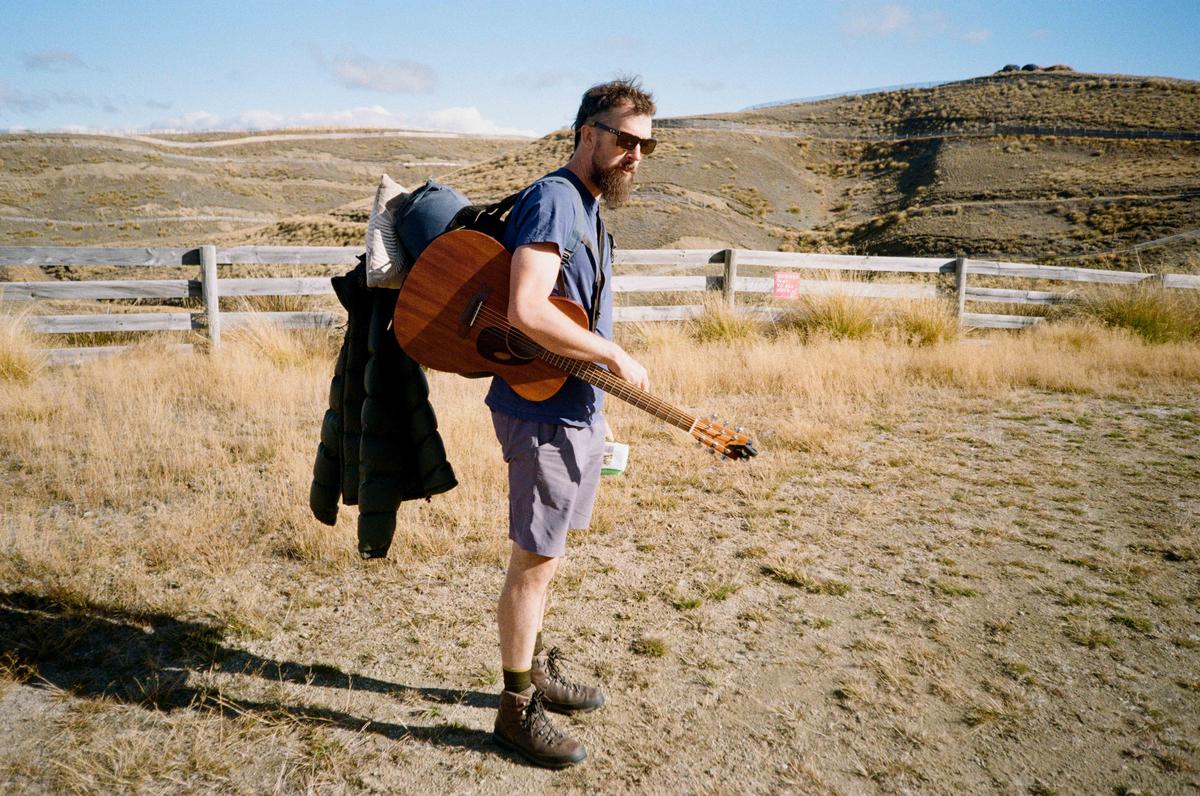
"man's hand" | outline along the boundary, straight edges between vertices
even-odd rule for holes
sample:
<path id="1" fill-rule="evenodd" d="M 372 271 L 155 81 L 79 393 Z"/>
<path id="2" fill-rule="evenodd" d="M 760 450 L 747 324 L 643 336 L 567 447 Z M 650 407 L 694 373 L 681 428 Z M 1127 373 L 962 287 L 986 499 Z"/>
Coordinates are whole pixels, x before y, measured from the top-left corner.
<path id="1" fill-rule="evenodd" d="M 640 389 L 649 391 L 650 387 L 647 371 L 642 365 L 619 346 L 615 346 L 614 358 L 610 366 L 613 373 L 629 382 Z"/>

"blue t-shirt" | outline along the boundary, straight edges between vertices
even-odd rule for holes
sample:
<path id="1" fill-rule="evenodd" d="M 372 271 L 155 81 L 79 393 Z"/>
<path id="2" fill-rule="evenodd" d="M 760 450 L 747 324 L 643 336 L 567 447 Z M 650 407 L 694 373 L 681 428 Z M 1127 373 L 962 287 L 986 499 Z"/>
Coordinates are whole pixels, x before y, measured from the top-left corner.
<path id="1" fill-rule="evenodd" d="M 511 209 L 502 243 L 511 253 L 524 244 L 553 243 L 558 246 L 560 255 L 572 237 L 580 198 L 586 215 L 582 227 L 590 241 L 595 241 L 600 204 L 578 177 L 568 169 L 561 168 L 551 174 L 565 177 L 571 184 L 567 185 L 557 181 L 537 181 L 525 190 Z M 545 422 L 583 428 L 598 421 L 603 404 L 604 392 L 571 375 L 558 393 L 543 401 L 530 401 L 517 395 L 502 378 L 495 377 L 484 401 L 494 411 L 534 422 Z M 563 267 L 561 285 L 556 282 L 555 293 L 561 294 L 560 286 L 565 286 L 565 295 L 583 305 L 590 315 L 594 301 L 600 302 L 595 332 L 607 339 L 612 340 L 611 255 L 605 234 L 596 244 L 602 262 L 597 263 L 587 245 L 582 240 L 577 244 L 568 263 Z M 597 269 L 603 269 L 601 296 L 593 296 Z"/>

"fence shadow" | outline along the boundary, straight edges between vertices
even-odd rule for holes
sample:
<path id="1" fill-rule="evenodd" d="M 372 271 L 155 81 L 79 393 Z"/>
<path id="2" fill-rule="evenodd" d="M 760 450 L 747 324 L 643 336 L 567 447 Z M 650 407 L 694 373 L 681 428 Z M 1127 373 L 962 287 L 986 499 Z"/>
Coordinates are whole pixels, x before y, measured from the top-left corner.
<path id="1" fill-rule="evenodd" d="M 68 605 L 43 596 L 19 592 L 0 592 L 0 665 L 31 686 L 63 690 L 82 698 L 104 698 L 164 711 L 212 711 L 231 716 L 257 715 L 376 733 L 392 740 L 412 738 L 435 745 L 490 751 L 519 761 L 494 743 L 490 733 L 453 724 L 422 726 L 381 722 L 320 706 L 244 700 L 188 684 L 189 676 L 218 666 L 220 671 L 310 686 L 363 691 L 436 703 L 496 709 L 499 695 L 477 691 L 413 686 L 347 673 L 333 666 L 273 660 L 227 645 L 220 627 L 159 614 L 131 612 L 99 605 Z"/>

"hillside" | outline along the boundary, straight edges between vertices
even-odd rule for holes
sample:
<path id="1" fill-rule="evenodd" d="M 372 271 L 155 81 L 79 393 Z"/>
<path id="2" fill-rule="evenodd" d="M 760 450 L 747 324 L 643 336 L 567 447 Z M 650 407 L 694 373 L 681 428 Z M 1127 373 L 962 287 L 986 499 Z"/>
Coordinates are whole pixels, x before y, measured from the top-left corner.
<path id="1" fill-rule="evenodd" d="M 289 131 L 285 133 L 184 135 L 156 138 L 58 134 L 0 136 L 0 242 L 15 245 L 98 243 L 116 245 L 164 245 L 255 240 L 308 244 L 353 245 L 362 242 L 366 219 L 338 209 L 372 195 L 380 173 L 386 171 L 407 186 L 495 157 L 525 143 L 523 139 L 370 131 Z"/>
<path id="2" fill-rule="evenodd" d="M 912 89 L 658 121 L 659 150 L 644 165 L 637 199 L 611 215 L 611 226 L 624 248 L 724 245 L 770 249 L 906 254 L 995 256 L 1044 262 L 1117 250 L 1200 227 L 1200 142 L 994 133 L 994 125 L 1133 130 L 1200 131 L 1200 83 L 1178 80 L 1046 71 L 1006 73 L 925 89 Z M 194 145 L 220 136 L 192 136 L 192 148 L 179 150 L 126 141 L 68 136 L 7 136 L 1 139 L 0 217 L 79 219 L 74 225 L 0 220 L 0 243 L 135 242 L 191 243 L 216 239 L 228 242 L 354 243 L 361 239 L 374 180 L 385 169 L 405 184 L 438 175 L 480 200 L 498 198 L 563 162 L 571 150 L 568 130 L 536 140 L 408 139 L 295 140 L 204 149 Z M 1200 243 L 1193 237 L 1118 256 L 1086 259 L 1077 264 L 1200 270 Z M 162 216 L 172 212 L 231 219 L 190 223 L 145 221 L 105 226 L 108 219 Z"/>

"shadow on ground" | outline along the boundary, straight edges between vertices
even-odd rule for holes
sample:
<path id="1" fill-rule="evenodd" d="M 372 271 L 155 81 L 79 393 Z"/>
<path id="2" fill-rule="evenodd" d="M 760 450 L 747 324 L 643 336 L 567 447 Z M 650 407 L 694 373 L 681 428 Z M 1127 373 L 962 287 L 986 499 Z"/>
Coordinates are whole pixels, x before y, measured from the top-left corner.
<path id="1" fill-rule="evenodd" d="M 343 672 L 334 666 L 271 660 L 224 644 L 224 633 L 219 627 L 160 614 L 135 613 L 94 604 L 69 605 L 31 593 L 0 593 L 0 663 L 29 686 L 60 689 L 81 698 L 104 698 L 161 710 L 217 711 L 229 716 L 262 715 L 379 734 L 393 740 L 412 738 L 435 745 L 493 751 L 506 757 L 511 755 L 495 746 L 490 733 L 451 724 L 426 726 L 386 723 L 319 706 L 247 701 L 188 683 L 190 673 L 216 670 L 311 686 L 368 691 L 402 698 L 414 696 L 427 702 L 497 708 L 498 695 L 474 691 L 409 686 Z"/>

